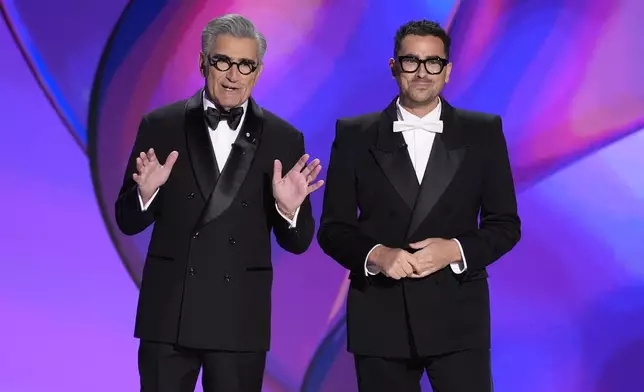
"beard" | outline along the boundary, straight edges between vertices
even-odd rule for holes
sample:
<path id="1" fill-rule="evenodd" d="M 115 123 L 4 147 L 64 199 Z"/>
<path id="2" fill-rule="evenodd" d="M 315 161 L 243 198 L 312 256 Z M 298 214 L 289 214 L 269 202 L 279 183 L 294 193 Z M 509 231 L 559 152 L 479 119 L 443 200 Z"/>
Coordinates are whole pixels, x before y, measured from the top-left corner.
<path id="1" fill-rule="evenodd" d="M 408 105 L 415 107 L 420 107 L 429 105 L 434 102 L 435 102 L 439 95 L 440 91 L 434 88 L 436 86 L 432 86 L 425 89 L 420 89 L 410 88 L 405 91 L 401 91 L 401 97 L 406 101 Z"/>

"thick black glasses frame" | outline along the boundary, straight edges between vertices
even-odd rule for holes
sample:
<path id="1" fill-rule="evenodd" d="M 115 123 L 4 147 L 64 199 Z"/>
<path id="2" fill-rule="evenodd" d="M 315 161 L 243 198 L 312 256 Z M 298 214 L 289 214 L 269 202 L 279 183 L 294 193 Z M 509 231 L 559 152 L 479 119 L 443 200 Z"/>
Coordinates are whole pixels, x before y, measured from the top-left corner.
<path id="1" fill-rule="evenodd" d="M 421 64 L 423 64 L 425 69 L 428 74 L 435 75 L 442 73 L 443 70 L 448 63 L 449 65 L 449 60 L 436 56 L 429 57 L 425 59 L 421 60 L 415 56 L 399 56 L 398 61 L 402 72 L 409 73 L 413 73 L 417 72 Z M 412 60 L 415 62 L 416 66 L 413 71 L 405 70 L 402 62 L 406 60 Z M 429 62 L 438 62 L 441 66 L 439 72 L 430 72 L 427 63 Z"/>
<path id="2" fill-rule="evenodd" d="M 225 56 L 212 56 L 208 55 L 207 58 L 210 65 L 214 67 L 218 70 L 223 72 L 227 71 L 234 65 L 236 66 L 241 75 L 248 75 L 254 72 L 258 67 L 257 65 L 247 60 L 242 60 L 238 62 L 233 61 L 229 58 Z M 242 65 L 250 67 L 250 72 L 245 72 L 239 67 Z M 221 62 L 227 63 L 227 66 L 223 68 L 217 65 Z"/>

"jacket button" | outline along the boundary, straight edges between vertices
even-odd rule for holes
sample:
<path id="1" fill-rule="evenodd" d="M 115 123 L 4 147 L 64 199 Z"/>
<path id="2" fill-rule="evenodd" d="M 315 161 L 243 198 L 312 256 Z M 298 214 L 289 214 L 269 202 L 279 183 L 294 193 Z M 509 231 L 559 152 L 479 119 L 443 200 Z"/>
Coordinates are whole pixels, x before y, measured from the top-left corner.
<path id="1" fill-rule="evenodd" d="M 195 238 L 195 239 L 199 237 L 200 233 L 199 232 L 195 232 L 197 233 L 194 233 L 193 238 Z"/>
<path id="2" fill-rule="evenodd" d="M 188 199 L 193 199 L 195 195 L 194 193 L 190 193 L 188 196 Z"/>
<path id="3" fill-rule="evenodd" d="M 190 268 L 189 271 L 189 275 L 195 275 L 195 271 L 194 268 Z"/>
<path id="4" fill-rule="evenodd" d="M 242 201 L 241 203 L 243 207 L 248 207 L 248 202 L 246 201 Z"/>
<path id="5" fill-rule="evenodd" d="M 227 274 L 226 273 L 224 277 L 225 281 L 229 282 L 231 281 L 231 277 Z"/>
<path id="6" fill-rule="evenodd" d="M 229 243 L 233 245 L 235 245 L 236 244 L 236 240 L 234 238 L 230 237 L 229 239 Z"/>

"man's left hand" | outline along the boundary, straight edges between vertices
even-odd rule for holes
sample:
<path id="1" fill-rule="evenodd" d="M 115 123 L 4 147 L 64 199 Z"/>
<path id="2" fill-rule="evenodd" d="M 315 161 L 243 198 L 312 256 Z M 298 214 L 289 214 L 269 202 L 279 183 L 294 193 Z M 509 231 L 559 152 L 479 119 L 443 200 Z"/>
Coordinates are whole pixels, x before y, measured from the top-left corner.
<path id="1" fill-rule="evenodd" d="M 410 277 L 413 278 L 423 278 L 440 270 L 452 263 L 460 260 L 460 250 L 456 241 L 438 238 L 429 238 L 422 241 L 410 244 L 411 249 L 419 249 L 413 255 L 416 260 L 415 271 Z"/>
<path id="2" fill-rule="evenodd" d="M 324 182 L 323 180 L 315 181 L 322 168 L 319 159 L 315 159 L 307 165 L 309 155 L 305 153 L 298 161 L 290 171 L 282 178 L 282 163 L 278 160 L 274 160 L 274 170 L 272 187 L 273 191 L 273 195 L 281 212 L 292 217 L 308 195 L 321 187 Z"/>

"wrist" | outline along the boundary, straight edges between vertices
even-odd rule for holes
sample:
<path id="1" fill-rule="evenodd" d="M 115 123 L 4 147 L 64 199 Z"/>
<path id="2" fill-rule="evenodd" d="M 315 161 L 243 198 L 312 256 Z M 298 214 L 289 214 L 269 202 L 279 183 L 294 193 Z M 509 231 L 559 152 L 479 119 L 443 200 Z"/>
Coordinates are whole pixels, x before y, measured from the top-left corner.
<path id="1" fill-rule="evenodd" d="M 144 187 L 140 187 L 139 185 L 138 190 L 139 194 L 143 202 L 146 203 L 150 200 L 156 191 L 156 189 L 152 190 L 147 189 Z"/>
<path id="2" fill-rule="evenodd" d="M 380 246 L 375 247 L 368 257 L 367 262 L 368 265 L 372 265 L 378 267 L 379 267 L 379 262 L 377 262 L 381 259 L 382 255 L 382 252 L 386 250 L 388 248 L 383 245 L 378 245 Z"/>
<path id="3" fill-rule="evenodd" d="M 295 217 L 296 209 L 290 210 L 292 209 L 287 208 L 282 204 L 278 201 L 276 204 L 280 212 L 287 217 L 287 218 L 292 219 Z"/>
<path id="4" fill-rule="evenodd" d="M 462 257 L 459 245 L 458 244 L 455 240 L 450 240 L 451 244 L 451 249 L 452 249 L 451 253 L 452 257 L 451 258 L 452 262 L 460 262 L 462 261 Z"/>

